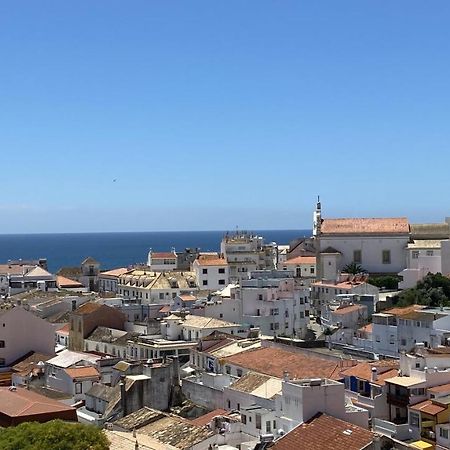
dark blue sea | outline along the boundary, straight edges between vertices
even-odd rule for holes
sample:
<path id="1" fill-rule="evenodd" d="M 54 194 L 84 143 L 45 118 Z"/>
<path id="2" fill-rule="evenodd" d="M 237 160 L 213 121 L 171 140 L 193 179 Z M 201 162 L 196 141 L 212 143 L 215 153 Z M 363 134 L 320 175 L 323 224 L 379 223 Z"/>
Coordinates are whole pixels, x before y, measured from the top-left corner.
<path id="1" fill-rule="evenodd" d="M 0 263 L 4 263 L 8 260 L 47 258 L 49 270 L 53 272 L 64 266 L 79 266 L 82 260 L 89 255 L 101 262 L 101 270 L 127 266 L 136 263 L 146 262 L 149 248 L 158 251 L 169 251 L 173 246 L 177 251 L 181 251 L 188 247 L 197 247 L 204 251 L 219 251 L 221 239 L 226 232 L 220 231 L 197 231 L 195 232 L 126 232 L 104 233 L 50 234 L 40 234 L 0 235 Z M 286 244 L 297 238 L 311 235 L 311 230 L 260 230 L 255 233 L 264 237 L 266 242 L 275 242 L 279 244 Z"/>

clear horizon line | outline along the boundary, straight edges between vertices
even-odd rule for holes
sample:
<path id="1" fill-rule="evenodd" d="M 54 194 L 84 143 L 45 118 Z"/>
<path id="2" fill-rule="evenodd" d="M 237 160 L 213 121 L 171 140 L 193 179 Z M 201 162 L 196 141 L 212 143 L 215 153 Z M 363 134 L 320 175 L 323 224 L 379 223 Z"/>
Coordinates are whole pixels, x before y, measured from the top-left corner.
<path id="1" fill-rule="evenodd" d="M 200 233 L 215 232 L 232 233 L 236 231 L 251 232 L 283 231 L 312 231 L 312 228 L 279 228 L 261 229 L 240 228 L 236 230 L 224 229 L 194 230 L 157 230 L 149 231 L 151 230 L 143 231 L 77 231 L 67 232 L 63 231 L 53 232 L 30 232 L 8 233 L 0 233 L 0 236 L 11 236 L 34 235 L 32 236 L 41 235 L 51 235 L 90 234 L 100 234 L 137 233 Z"/>

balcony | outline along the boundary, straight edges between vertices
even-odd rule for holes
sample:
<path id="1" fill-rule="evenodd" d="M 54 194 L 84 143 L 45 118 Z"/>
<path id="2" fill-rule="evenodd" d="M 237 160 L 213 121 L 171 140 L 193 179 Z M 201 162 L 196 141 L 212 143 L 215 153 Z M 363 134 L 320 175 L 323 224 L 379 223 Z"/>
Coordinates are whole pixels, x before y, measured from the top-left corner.
<path id="1" fill-rule="evenodd" d="M 407 395 L 403 395 L 399 394 L 399 395 L 391 393 L 387 393 L 387 402 L 390 404 L 397 406 L 406 407 L 409 403 L 409 396 Z"/>

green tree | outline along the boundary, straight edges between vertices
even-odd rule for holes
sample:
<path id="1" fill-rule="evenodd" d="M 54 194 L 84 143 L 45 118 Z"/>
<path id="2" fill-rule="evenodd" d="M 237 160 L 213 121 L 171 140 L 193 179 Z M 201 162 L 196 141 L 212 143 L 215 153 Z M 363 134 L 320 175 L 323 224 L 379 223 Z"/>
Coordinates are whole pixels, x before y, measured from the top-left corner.
<path id="1" fill-rule="evenodd" d="M 351 263 L 346 265 L 342 270 L 343 273 L 354 274 L 354 275 L 363 273 L 367 273 L 367 270 L 362 267 L 361 265 L 354 262 Z"/>
<path id="2" fill-rule="evenodd" d="M 74 423 L 69 423 L 58 420 L 54 420 L 46 423 L 30 422 L 23 423 L 15 427 L 0 429 L 0 449 L 5 450 L 109 450 L 109 442 L 106 436 L 101 429 L 93 426 Z"/>
<path id="3" fill-rule="evenodd" d="M 420 304 L 434 307 L 450 305 L 450 279 L 439 273 L 437 274 L 428 273 L 422 280 L 417 283 L 416 287 L 404 290 L 397 296 L 393 299 L 395 304 L 399 306 L 406 306 L 414 304 Z"/>

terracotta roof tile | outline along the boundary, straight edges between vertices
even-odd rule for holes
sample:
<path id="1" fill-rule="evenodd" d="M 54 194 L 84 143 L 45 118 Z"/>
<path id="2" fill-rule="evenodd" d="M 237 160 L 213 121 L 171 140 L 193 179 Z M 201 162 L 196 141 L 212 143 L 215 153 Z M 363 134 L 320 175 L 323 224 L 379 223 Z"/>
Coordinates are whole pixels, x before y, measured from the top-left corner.
<path id="1" fill-rule="evenodd" d="M 86 314 L 90 314 L 96 311 L 105 305 L 102 305 L 98 303 L 88 302 L 78 307 L 74 312 L 74 313 L 83 315 Z"/>
<path id="2" fill-rule="evenodd" d="M 86 367 L 79 367 L 69 368 L 65 369 L 65 372 L 73 379 L 89 378 L 96 377 L 100 378 L 100 375 L 98 371 L 95 367 L 88 366 Z"/>
<path id="3" fill-rule="evenodd" d="M 341 307 L 331 312 L 334 314 L 342 315 L 366 309 L 366 307 L 362 305 L 351 305 L 347 306 Z"/>
<path id="4" fill-rule="evenodd" d="M 176 254 L 169 252 L 152 252 L 151 257 L 153 259 L 175 259 L 177 258 Z"/>
<path id="5" fill-rule="evenodd" d="M 372 375 L 372 369 L 373 367 L 377 368 L 377 380 L 371 383 L 381 386 L 385 385 L 385 380 L 393 377 L 398 376 L 399 362 L 394 360 L 384 360 L 386 361 L 374 362 L 366 362 L 360 363 L 353 367 L 344 370 L 340 373 L 345 376 L 352 376 L 359 379 L 367 381 L 371 381 Z"/>
<path id="6" fill-rule="evenodd" d="M 341 371 L 358 363 L 356 361 L 348 360 L 344 360 L 337 362 L 314 355 L 308 355 L 301 353 L 295 353 L 271 347 L 267 347 L 248 350 L 235 355 L 224 358 L 223 362 L 231 364 L 257 372 L 279 378 L 283 377 L 284 371 L 287 371 L 292 379 L 323 378 L 329 378 L 337 380 L 342 378 Z"/>
<path id="7" fill-rule="evenodd" d="M 228 264 L 227 263 L 226 259 L 215 256 L 204 255 L 200 255 L 196 260 L 198 265 L 203 266 L 225 266 Z"/>
<path id="8" fill-rule="evenodd" d="M 308 264 L 315 264 L 316 262 L 316 257 L 314 256 L 297 256 L 297 257 L 290 259 L 287 260 L 282 264 L 287 265 Z"/>
<path id="9" fill-rule="evenodd" d="M 430 393 L 439 393 L 450 392 L 450 384 L 444 384 L 442 385 L 436 386 L 431 388 L 427 388 Z"/>
<path id="10" fill-rule="evenodd" d="M 409 234 L 409 226 L 407 218 L 402 217 L 400 218 L 351 218 L 329 219 L 323 219 L 321 227 L 321 233 L 324 234 Z"/>
<path id="11" fill-rule="evenodd" d="M 79 282 L 63 276 L 59 275 L 58 274 L 56 278 L 57 286 L 60 288 L 69 287 L 67 288 L 83 287 L 83 284 Z"/>
<path id="12" fill-rule="evenodd" d="M 444 407 L 433 403 L 432 400 L 426 400 L 422 402 L 421 402 L 410 407 L 411 411 L 412 410 L 423 412 L 427 414 L 434 415 L 435 415 L 448 409 Z"/>
<path id="13" fill-rule="evenodd" d="M 382 313 L 391 314 L 397 316 L 402 316 L 421 309 L 425 308 L 425 306 L 424 305 L 420 305 L 414 304 L 416 305 L 412 305 L 404 307 L 398 307 L 392 308 L 382 311 Z"/>
<path id="14" fill-rule="evenodd" d="M 66 411 L 75 411 L 75 409 L 58 401 L 54 400 L 26 389 L 17 387 L 15 390 L 11 390 L 7 387 L 0 387 L 0 413 L 10 417 L 14 417 L 34 415 L 45 414 Z"/>
<path id="15" fill-rule="evenodd" d="M 205 426 L 209 424 L 215 417 L 220 416 L 224 416 L 229 415 L 227 411 L 223 409 L 216 409 L 195 419 L 191 420 L 191 423 L 197 426 Z"/>
<path id="16" fill-rule="evenodd" d="M 114 269 L 102 272 L 98 275 L 101 277 L 102 276 L 107 276 L 118 277 L 128 272 L 130 270 L 126 268 L 116 268 L 118 269 Z"/>
<path id="17" fill-rule="evenodd" d="M 302 449 L 313 450 L 361 450 L 370 444 L 373 440 L 374 434 L 368 430 L 345 421 L 320 413 L 307 422 L 296 427 L 281 438 L 270 448 L 273 450 L 298 450 Z"/>

